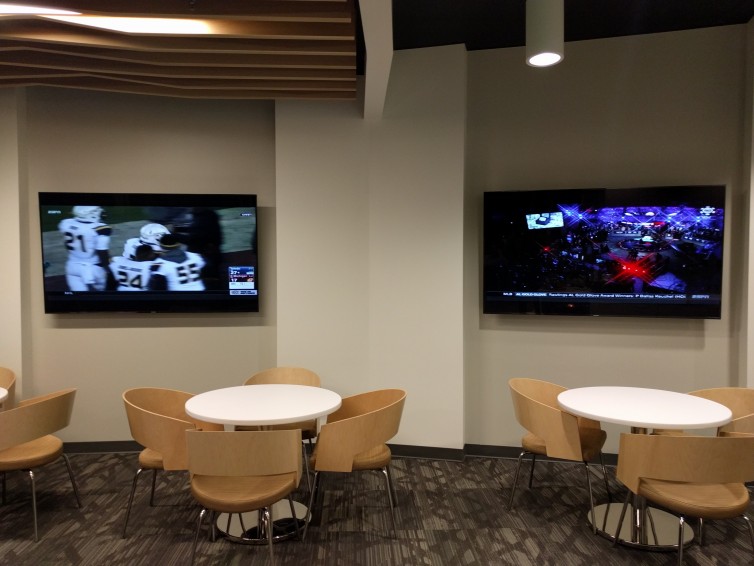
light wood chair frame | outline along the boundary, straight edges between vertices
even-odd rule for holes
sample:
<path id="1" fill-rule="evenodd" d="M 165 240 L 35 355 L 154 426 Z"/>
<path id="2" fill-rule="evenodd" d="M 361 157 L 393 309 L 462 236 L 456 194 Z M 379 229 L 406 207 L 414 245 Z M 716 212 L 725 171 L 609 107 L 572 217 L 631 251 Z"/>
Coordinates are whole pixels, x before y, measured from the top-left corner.
<path id="1" fill-rule="evenodd" d="M 529 378 L 511 378 L 509 383 L 515 415 L 518 422 L 527 431 L 543 440 L 546 450 L 546 456 L 550 458 L 581 462 L 584 466 L 590 506 L 590 514 L 593 532 L 598 532 L 595 516 L 593 491 L 591 481 L 589 462 L 584 459 L 584 453 L 579 432 L 580 428 L 600 429 L 600 422 L 575 416 L 560 409 L 557 402 L 557 395 L 567 388 L 550 382 Z M 523 458 L 527 455 L 531 455 L 531 464 L 528 488 L 532 487 L 535 462 L 537 454 L 523 449 L 519 455 L 508 507 L 512 509 Z M 608 477 L 602 452 L 600 449 L 598 453 L 608 500 L 611 500 Z"/>
<path id="2" fill-rule="evenodd" d="M 718 427 L 718 435 L 723 435 L 727 433 L 754 433 L 754 389 L 743 387 L 719 387 L 692 391 L 689 394 L 717 402 L 729 408 L 732 413 L 732 420 L 728 423 Z"/>
<path id="3" fill-rule="evenodd" d="M 283 384 L 301 385 L 315 387 L 321 387 L 321 378 L 317 373 L 307 368 L 292 366 L 280 366 L 266 369 L 256 373 L 244 381 L 244 385 Z M 235 430 L 280 430 L 298 428 L 302 429 L 302 451 L 307 487 L 310 493 L 312 488 L 307 447 L 311 450 L 313 446 L 313 441 L 317 434 L 317 420 L 260 427 L 237 426 Z"/>
<path id="4" fill-rule="evenodd" d="M 407 392 L 399 389 L 381 389 L 344 398 L 340 408 L 328 416 L 327 421 L 322 427 L 318 438 L 314 463 L 314 478 L 308 506 L 308 518 L 304 530 L 304 538 L 312 518 L 316 495 L 319 489 L 321 473 L 334 472 L 349 473 L 353 471 L 354 460 L 358 455 L 385 444 L 398 433 Z M 379 469 L 383 475 L 394 528 L 395 518 L 396 495 L 392 480 L 389 464 Z"/>
<path id="5" fill-rule="evenodd" d="M 743 484 L 754 479 L 754 436 L 727 437 L 706 437 L 686 435 L 650 435 L 621 433 L 616 478 L 629 489 L 622 508 L 613 541 L 614 546 L 618 542 L 624 517 L 630 502 L 637 506 L 637 498 L 644 498 L 642 482 L 648 480 L 658 480 L 677 483 L 689 483 L 689 491 L 693 494 L 694 484 Z M 684 538 L 684 527 L 687 517 L 665 501 L 664 508 L 678 515 L 679 519 L 678 542 L 678 565 L 683 564 Z M 749 517 L 744 513 L 741 517 L 745 520 L 754 550 L 754 528 Z"/>
<path id="6" fill-rule="evenodd" d="M 76 392 L 75 387 L 17 402 L 14 407 L 0 412 L 0 459 L 2 459 L 1 452 L 48 436 L 68 426 L 71 418 Z M 35 542 L 39 540 L 38 529 L 35 474 L 33 469 L 19 469 L 29 475 L 31 489 L 34 533 Z M 82 507 L 80 496 L 68 455 L 62 452 L 61 456 L 66 467 L 78 507 Z M 4 505 L 6 491 L 5 472 L 3 472 L 2 487 L 2 501 Z"/>
<path id="7" fill-rule="evenodd" d="M 185 402 L 195 394 L 177 390 L 153 387 L 139 387 L 124 391 L 122 396 L 132 437 L 145 448 L 158 452 L 162 458 L 162 468 L 152 468 L 152 476 L 149 505 L 154 507 L 157 471 L 184 471 L 188 469 L 188 463 L 185 436 L 186 431 L 198 428 L 205 430 L 223 430 L 223 425 L 203 422 L 192 418 L 185 413 Z M 128 501 L 122 534 L 123 539 L 127 537 L 127 529 L 138 480 L 145 468 L 139 466 L 135 473 Z"/>
<path id="8" fill-rule="evenodd" d="M 302 474 L 301 433 L 300 429 L 271 431 L 208 431 L 190 430 L 185 433 L 188 458 L 188 468 L 192 478 L 199 476 L 241 477 L 276 476 L 295 474 L 294 484 L 288 493 L 287 498 L 298 538 L 302 538 L 292 499 L 292 494 L 299 484 Z M 260 526 L 267 538 L 270 560 L 274 565 L 273 536 L 273 518 L 272 505 L 246 509 L 245 511 L 260 510 Z M 194 565 L 199 535 L 205 516 L 210 515 L 210 527 L 213 540 L 215 532 L 214 515 L 216 510 L 202 507 L 198 516 L 190 563 Z M 233 493 L 224 493 L 223 497 L 232 497 Z"/>

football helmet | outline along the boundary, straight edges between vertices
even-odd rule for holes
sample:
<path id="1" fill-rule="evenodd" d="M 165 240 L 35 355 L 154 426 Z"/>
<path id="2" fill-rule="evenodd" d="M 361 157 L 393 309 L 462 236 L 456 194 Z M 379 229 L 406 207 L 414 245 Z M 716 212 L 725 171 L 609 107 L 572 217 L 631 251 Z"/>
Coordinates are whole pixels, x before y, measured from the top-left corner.
<path id="1" fill-rule="evenodd" d="M 160 244 L 160 240 L 164 234 L 170 234 L 170 231 L 163 225 L 154 223 L 150 223 L 142 227 L 140 231 L 140 239 L 142 243 L 150 245 L 155 251 L 161 251 Z"/>
<path id="2" fill-rule="evenodd" d="M 99 222 L 103 214 L 104 210 L 102 207 L 96 206 L 73 206 L 72 212 L 74 217 L 79 220 L 93 222 Z"/>

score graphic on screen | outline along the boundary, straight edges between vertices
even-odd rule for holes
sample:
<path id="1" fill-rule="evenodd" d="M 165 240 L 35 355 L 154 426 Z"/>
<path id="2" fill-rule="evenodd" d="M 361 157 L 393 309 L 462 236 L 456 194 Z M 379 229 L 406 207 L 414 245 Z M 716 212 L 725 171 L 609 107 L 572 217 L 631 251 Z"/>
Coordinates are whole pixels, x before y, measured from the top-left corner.
<path id="1" fill-rule="evenodd" d="M 231 295 L 237 295 L 248 294 L 253 295 L 258 293 L 255 287 L 255 275 L 253 266 L 233 266 L 228 268 L 229 290 Z"/>

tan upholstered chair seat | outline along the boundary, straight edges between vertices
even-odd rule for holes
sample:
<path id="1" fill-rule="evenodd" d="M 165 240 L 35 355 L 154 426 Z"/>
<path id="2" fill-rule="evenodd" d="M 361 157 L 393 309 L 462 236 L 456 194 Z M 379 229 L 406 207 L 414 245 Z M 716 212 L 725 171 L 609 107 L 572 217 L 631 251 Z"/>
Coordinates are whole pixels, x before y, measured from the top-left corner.
<path id="1" fill-rule="evenodd" d="M 715 484 L 695 484 L 658 480 L 645 479 L 641 480 L 639 491 L 640 495 L 664 507 L 672 509 L 678 513 L 694 517 L 703 517 L 707 519 L 724 519 L 744 514 L 750 503 L 750 495 L 745 485 L 741 483 Z"/>
<path id="2" fill-rule="evenodd" d="M 191 492 L 195 499 L 203 506 L 216 511 L 228 513 L 238 513 L 258 508 L 267 507 L 284 498 L 297 487 L 297 477 L 295 473 L 272 476 L 240 477 L 194 475 L 191 482 Z"/>
<path id="3" fill-rule="evenodd" d="M 580 437 L 583 457 L 584 460 L 589 461 L 599 456 L 600 451 L 606 440 L 606 431 L 595 428 L 579 428 L 578 432 Z M 531 433 L 526 433 L 522 439 L 522 448 L 526 451 L 534 454 L 547 455 L 546 445 L 543 439 Z"/>
<path id="4" fill-rule="evenodd" d="M 138 460 L 140 468 L 163 470 L 163 457 L 161 453 L 151 448 L 145 448 L 140 452 Z"/>
<path id="5" fill-rule="evenodd" d="M 40 438 L 10 448 L 0 452 L 0 471 L 9 471 L 23 469 L 29 469 L 38 467 L 54 461 L 62 455 L 63 451 L 63 443 L 59 438 L 53 435 L 47 435 Z"/>

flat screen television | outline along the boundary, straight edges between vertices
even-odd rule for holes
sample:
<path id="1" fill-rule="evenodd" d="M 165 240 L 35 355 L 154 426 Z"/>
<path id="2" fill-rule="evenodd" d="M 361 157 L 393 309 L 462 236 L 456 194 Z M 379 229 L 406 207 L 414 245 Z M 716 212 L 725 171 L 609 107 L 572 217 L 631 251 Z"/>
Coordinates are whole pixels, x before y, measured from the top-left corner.
<path id="1" fill-rule="evenodd" d="M 96 312 L 258 312 L 257 195 L 238 194 L 56 193 L 43 191 L 39 196 L 45 313 Z"/>
<path id="2" fill-rule="evenodd" d="M 613 189 L 598 188 L 485 192 L 483 206 L 483 312 L 566 315 L 721 318 L 725 186 L 656 187 Z"/>

